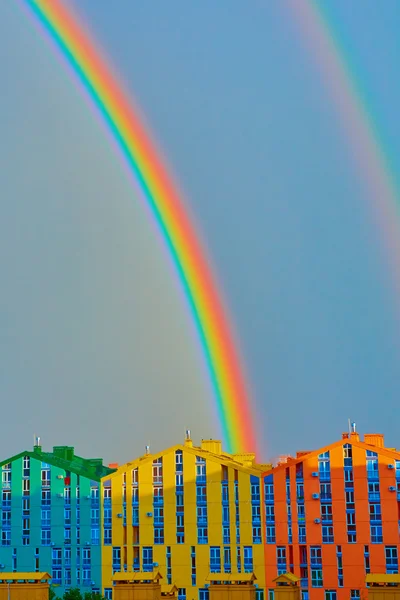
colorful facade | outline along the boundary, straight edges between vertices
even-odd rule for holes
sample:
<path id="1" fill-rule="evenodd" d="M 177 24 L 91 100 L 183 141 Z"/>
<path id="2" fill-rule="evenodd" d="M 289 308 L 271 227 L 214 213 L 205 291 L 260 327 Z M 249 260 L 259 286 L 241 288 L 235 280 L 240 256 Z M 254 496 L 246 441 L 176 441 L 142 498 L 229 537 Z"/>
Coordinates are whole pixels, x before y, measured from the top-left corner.
<path id="1" fill-rule="evenodd" d="M 265 561 L 266 585 L 272 598 L 275 577 L 290 571 L 300 578 L 303 599 L 318 600 L 355 600 L 366 597 L 366 575 L 370 573 L 394 574 L 399 572 L 400 454 L 394 449 L 384 448 L 384 436 L 376 434 L 365 435 L 362 442 L 354 427 L 353 432 L 344 434 L 340 441 L 313 452 L 299 453 L 296 458 L 287 458 L 285 462 L 263 474 L 263 516 L 265 535 Z"/>
<path id="2" fill-rule="evenodd" d="M 262 539 L 260 482 L 265 466 L 255 464 L 254 455 L 230 455 L 222 451 L 220 442 L 212 440 L 202 441 L 201 447 L 194 447 L 188 433 L 185 443 L 153 455 L 149 451 L 139 459 L 121 466 L 118 470 L 102 478 L 103 552 L 103 588 L 106 598 L 112 598 L 112 578 L 114 573 L 121 571 L 132 572 L 161 571 L 164 585 L 177 585 L 179 600 L 207 600 L 209 595 L 207 579 L 210 573 L 256 573 L 258 589 L 257 596 L 261 600 L 264 590 L 264 555 Z"/>
<path id="3" fill-rule="evenodd" d="M 65 589 L 77 587 L 84 591 L 101 590 L 101 556 L 100 533 L 102 525 L 100 511 L 100 478 L 113 470 L 104 466 L 101 459 L 84 459 L 74 454 L 74 448 L 65 446 L 54 447 L 52 453 L 44 452 L 37 444 L 32 451 L 26 451 L 1 462 L 0 560 L 0 572 L 48 572 L 52 577 L 52 583 L 58 585 L 57 592 L 61 597 Z"/>

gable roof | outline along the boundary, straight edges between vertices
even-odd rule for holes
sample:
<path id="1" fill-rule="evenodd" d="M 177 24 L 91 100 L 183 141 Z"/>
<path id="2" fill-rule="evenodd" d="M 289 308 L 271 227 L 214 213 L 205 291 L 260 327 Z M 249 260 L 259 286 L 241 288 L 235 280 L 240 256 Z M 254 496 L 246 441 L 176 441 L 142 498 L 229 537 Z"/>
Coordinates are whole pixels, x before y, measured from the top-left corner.
<path id="1" fill-rule="evenodd" d="M 180 450 L 183 452 L 198 456 L 217 463 L 248 473 L 255 475 L 260 477 L 266 465 L 258 465 L 256 464 L 251 467 L 245 466 L 231 455 L 225 452 L 219 455 L 199 447 L 183 444 L 179 444 L 154 454 L 146 454 L 122 465 L 112 472 L 108 474 L 104 475 L 102 479 L 111 479 L 129 469 L 133 469 L 149 462 L 151 462 L 167 454 Z"/>
<path id="2" fill-rule="evenodd" d="M 375 574 L 371 573 L 366 575 L 365 582 L 372 584 L 376 583 L 377 584 L 387 584 L 400 583 L 400 574 L 387 574 L 381 573 Z"/>
<path id="3" fill-rule="evenodd" d="M 400 452 L 393 449 L 371 445 L 361 441 L 355 437 L 350 437 L 348 438 L 343 438 L 333 443 L 316 450 L 303 454 L 300 457 L 291 459 L 286 463 L 281 464 L 268 470 L 263 473 L 263 477 L 278 471 L 305 461 L 307 459 L 314 457 L 338 447 L 344 446 L 346 444 L 366 450 L 372 451 L 385 456 L 394 460 L 400 460 Z"/>
<path id="4" fill-rule="evenodd" d="M 52 578 L 50 574 L 46 572 L 37 573 L 37 572 L 4 572 L 0 574 L 0 581 L 36 581 L 36 582 L 45 580 L 49 580 Z"/>
<path id="5" fill-rule="evenodd" d="M 272 581 L 275 583 L 286 583 L 290 585 L 295 585 L 300 579 L 292 573 L 291 572 L 287 572 L 280 575 Z"/>
<path id="6" fill-rule="evenodd" d="M 100 481 L 102 477 L 113 472 L 114 469 L 104 466 L 101 458 L 90 459 L 86 459 L 74 454 L 74 449 L 71 447 L 54 447 L 52 452 L 43 452 L 40 446 L 35 446 L 33 451 L 24 451 L 0 462 L 0 467 L 6 464 L 11 463 L 27 455 L 32 458 L 70 472 L 80 476 L 88 478 L 95 481 Z"/>
<path id="7" fill-rule="evenodd" d="M 237 583 L 246 582 L 254 582 L 257 578 L 253 571 L 250 573 L 209 573 L 205 580 L 208 582 L 214 582 L 212 581 L 221 582 Z"/>
<path id="8" fill-rule="evenodd" d="M 162 579 L 162 574 L 156 570 L 151 572 L 116 572 L 112 577 L 112 581 L 120 581 L 133 583 L 133 582 L 156 581 Z"/>

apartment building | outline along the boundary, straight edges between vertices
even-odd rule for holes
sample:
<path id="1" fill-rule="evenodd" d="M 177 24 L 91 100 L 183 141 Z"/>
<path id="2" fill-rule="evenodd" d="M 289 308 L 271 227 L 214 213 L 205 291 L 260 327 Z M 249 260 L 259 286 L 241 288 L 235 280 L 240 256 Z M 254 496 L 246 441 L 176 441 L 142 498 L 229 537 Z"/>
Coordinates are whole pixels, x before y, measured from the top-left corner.
<path id="1" fill-rule="evenodd" d="M 383 434 L 365 434 L 362 442 L 353 424 L 351 431 L 342 435 L 341 440 L 315 451 L 298 453 L 295 458 L 289 457 L 263 474 L 263 525 L 265 533 L 265 562 L 266 584 L 271 599 L 273 595 L 273 579 L 287 571 L 301 578 L 302 600 L 358 600 L 366 595 L 366 574 L 374 573 L 391 574 L 398 573 L 400 501 L 400 454 L 394 449 L 385 447 Z"/>
<path id="2" fill-rule="evenodd" d="M 143 572 L 157 570 L 162 574 L 164 586 L 177 586 L 179 600 L 208 600 L 207 576 L 213 572 L 215 578 L 230 573 L 256 573 L 257 600 L 263 600 L 265 585 L 263 540 L 261 521 L 261 475 L 268 467 L 256 464 L 254 454 L 231 455 L 223 452 L 220 441 L 203 440 L 199 447 L 194 446 L 187 431 L 185 443 L 151 455 L 149 447 L 143 456 L 118 468 L 115 472 L 102 478 L 102 499 L 101 506 L 103 518 L 102 542 L 103 546 L 103 588 L 106 598 L 112 598 L 112 577 L 115 572 Z"/>
<path id="3" fill-rule="evenodd" d="M 48 572 L 52 577 L 52 583 L 58 585 L 57 592 L 61 597 L 65 590 L 76 587 L 84 591 L 99 591 L 101 586 L 101 554 L 100 533 L 102 524 L 100 510 L 100 479 L 113 471 L 103 465 L 102 459 L 85 459 L 76 455 L 73 447 L 63 446 L 54 447 L 52 452 L 43 452 L 38 440 L 32 451 L 26 451 L 0 462 L 1 471 L 0 540 L 0 572 Z"/>

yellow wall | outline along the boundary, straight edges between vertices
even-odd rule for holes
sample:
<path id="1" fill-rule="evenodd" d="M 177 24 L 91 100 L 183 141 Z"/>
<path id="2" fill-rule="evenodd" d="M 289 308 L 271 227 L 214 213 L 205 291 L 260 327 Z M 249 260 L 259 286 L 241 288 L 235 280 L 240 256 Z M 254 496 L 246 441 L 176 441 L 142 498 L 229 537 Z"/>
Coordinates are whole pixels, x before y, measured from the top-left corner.
<path id="1" fill-rule="evenodd" d="M 139 475 L 139 543 L 140 571 L 142 571 L 142 546 L 153 546 L 153 562 L 158 563 L 157 569 L 163 576 L 162 583 L 167 585 L 166 554 L 166 547 L 171 546 L 172 570 L 172 583 L 179 588 L 186 588 L 187 600 L 198 600 L 198 588 L 203 588 L 210 571 L 209 564 L 210 546 L 221 546 L 221 571 L 224 565 L 224 552 L 222 520 L 222 465 L 226 465 L 228 472 L 229 500 L 231 532 L 231 563 L 233 572 L 237 572 L 237 565 L 234 481 L 236 471 L 238 476 L 241 537 L 240 541 L 241 551 L 242 573 L 244 567 L 243 546 L 253 546 L 253 562 L 259 588 L 265 588 L 263 544 L 252 545 L 251 487 L 250 482 L 250 475 L 260 475 L 260 469 L 246 467 L 224 455 L 219 457 L 214 451 L 220 447 L 216 442 L 203 445 L 211 451 L 193 447 L 189 444 L 176 446 L 156 455 L 149 455 L 121 467 L 113 474 L 103 479 L 103 485 L 105 480 L 111 480 L 112 492 L 112 546 L 103 546 L 103 588 L 112 587 L 112 547 L 121 547 L 121 570 L 124 569 L 124 544 L 126 545 L 127 571 L 131 572 L 133 567 L 132 488 L 132 470 L 137 467 Z M 206 459 L 206 476 L 208 520 L 208 544 L 197 544 L 196 469 L 196 455 Z M 153 460 L 162 455 L 163 465 L 164 514 L 164 545 L 154 545 L 153 470 Z M 185 528 L 185 544 L 176 544 L 176 522 L 175 453 L 178 449 L 183 451 L 184 508 Z M 126 477 L 127 524 L 123 527 L 123 519 L 117 517 L 117 513 L 123 513 L 122 500 L 122 489 L 124 473 Z M 196 560 L 196 586 L 192 586 L 191 565 L 191 546 L 195 546 Z M 153 517 L 148 517 L 146 513 L 152 513 Z"/>
<path id="2" fill-rule="evenodd" d="M 119 583 L 113 589 L 113 600 L 161 600 L 161 585 L 156 583 Z"/>
<path id="3" fill-rule="evenodd" d="M 400 587 L 394 587 L 378 586 L 376 587 L 372 587 L 368 588 L 368 600 L 400 600 Z"/>
<path id="4" fill-rule="evenodd" d="M 283 585 L 275 587 L 274 592 L 274 600 L 300 600 L 301 596 L 301 590 L 299 586 Z"/>
<path id="5" fill-rule="evenodd" d="M 225 585 L 219 584 L 217 585 L 210 585 L 209 592 L 210 590 L 210 600 L 255 600 L 255 587 L 252 585 Z"/>
<path id="6" fill-rule="evenodd" d="M 10 583 L 10 600 L 48 600 L 49 594 L 49 583 Z M 0 586 L 0 600 L 8 600 L 8 585 L 3 582 Z"/>

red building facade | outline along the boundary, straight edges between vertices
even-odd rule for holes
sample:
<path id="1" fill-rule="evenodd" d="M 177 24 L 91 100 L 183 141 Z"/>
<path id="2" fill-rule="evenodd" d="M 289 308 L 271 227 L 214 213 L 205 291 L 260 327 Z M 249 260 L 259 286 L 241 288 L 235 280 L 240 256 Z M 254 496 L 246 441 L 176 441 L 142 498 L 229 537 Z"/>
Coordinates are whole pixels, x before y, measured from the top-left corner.
<path id="1" fill-rule="evenodd" d="M 385 448 L 383 435 L 366 433 L 363 442 L 354 430 L 337 442 L 313 452 L 301 453 L 265 473 L 263 490 L 266 584 L 267 589 L 273 590 L 273 580 L 280 574 L 290 571 L 301 579 L 302 596 L 304 600 L 342 600 L 363 598 L 366 573 L 397 573 L 399 559 L 400 453 L 393 449 Z"/>

